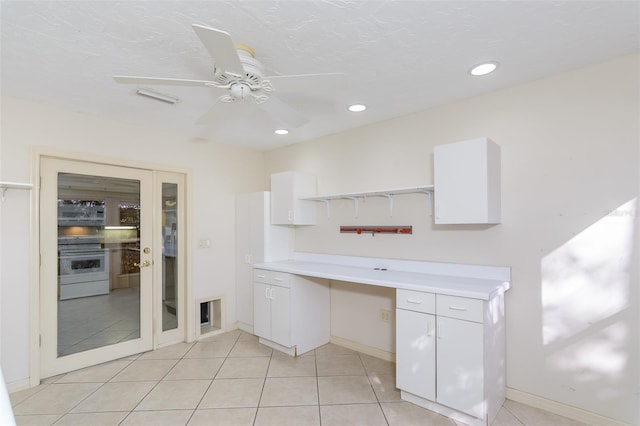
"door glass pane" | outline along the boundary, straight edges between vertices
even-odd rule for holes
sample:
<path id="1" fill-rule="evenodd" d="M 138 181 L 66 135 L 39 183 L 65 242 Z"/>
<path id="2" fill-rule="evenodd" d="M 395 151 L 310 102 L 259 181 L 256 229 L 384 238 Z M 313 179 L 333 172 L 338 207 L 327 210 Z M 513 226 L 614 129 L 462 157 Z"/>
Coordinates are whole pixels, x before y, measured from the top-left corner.
<path id="1" fill-rule="evenodd" d="M 163 261 L 162 274 L 162 295 L 163 305 L 162 313 L 163 331 L 171 330 L 178 327 L 178 321 L 177 321 L 179 301 L 177 288 L 178 284 L 178 232 L 177 225 L 178 221 L 177 202 L 177 184 L 171 183 L 162 183 L 162 232 L 163 250 L 162 257 Z"/>
<path id="2" fill-rule="evenodd" d="M 122 342 L 140 337 L 140 302 L 139 269 L 135 264 L 140 262 L 140 182 L 135 180 L 65 173 L 58 173 L 58 254 L 57 353 L 59 357 Z"/>

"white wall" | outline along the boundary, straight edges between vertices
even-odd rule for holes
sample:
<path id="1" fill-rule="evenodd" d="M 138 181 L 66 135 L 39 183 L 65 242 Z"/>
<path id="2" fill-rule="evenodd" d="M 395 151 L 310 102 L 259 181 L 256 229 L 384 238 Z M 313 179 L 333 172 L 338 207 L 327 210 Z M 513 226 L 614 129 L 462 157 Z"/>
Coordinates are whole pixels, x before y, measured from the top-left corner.
<path id="1" fill-rule="evenodd" d="M 360 205 L 360 217 L 354 218 L 352 201 L 333 201 L 330 219 L 326 219 L 324 204 L 318 203 L 318 225 L 296 229 L 296 251 L 508 266 L 512 266 L 513 288 L 506 294 L 508 387 L 637 425 L 640 384 L 639 364 L 638 239 L 640 231 L 636 202 L 639 194 L 639 56 L 632 55 L 512 88 L 266 153 L 266 178 L 275 171 L 294 170 L 317 174 L 319 194 L 383 189 L 432 183 L 433 146 L 486 135 L 502 147 L 502 225 L 435 226 L 427 211 L 426 195 L 395 196 L 393 218 L 389 218 L 386 199 L 369 199 Z M 360 304 L 359 321 L 339 321 L 333 316 L 332 332 L 335 336 L 345 338 L 394 352 L 392 337 L 379 343 L 379 335 L 386 335 L 388 325 L 379 321 L 380 298 L 375 294 L 363 295 L 360 286 L 353 291 L 368 299 L 369 305 Z M 339 225 L 413 225 L 414 235 L 340 235 Z M 332 307 L 337 312 L 347 311 L 350 299 L 343 284 L 332 295 Z M 375 326 L 381 333 L 371 333 Z"/>
<path id="2" fill-rule="evenodd" d="M 31 174 L 31 146 L 53 147 L 67 151 L 136 161 L 190 170 L 192 186 L 188 188 L 192 202 L 189 223 L 191 240 L 193 297 L 198 298 L 213 295 L 226 295 L 226 324 L 235 324 L 235 271 L 229 265 L 234 265 L 235 223 L 235 193 L 264 190 L 262 153 L 210 142 L 189 140 L 177 135 L 124 124 L 13 98 L 2 98 L 1 163 L 3 181 L 29 182 Z M 30 203 L 29 191 L 9 190 L 1 208 L 0 236 L 1 240 L 0 267 L 1 314 L 2 366 L 7 383 L 21 382 L 29 377 L 29 273 L 31 262 L 29 255 Z M 199 249 L 196 242 L 202 238 L 212 239 L 212 249 Z"/>

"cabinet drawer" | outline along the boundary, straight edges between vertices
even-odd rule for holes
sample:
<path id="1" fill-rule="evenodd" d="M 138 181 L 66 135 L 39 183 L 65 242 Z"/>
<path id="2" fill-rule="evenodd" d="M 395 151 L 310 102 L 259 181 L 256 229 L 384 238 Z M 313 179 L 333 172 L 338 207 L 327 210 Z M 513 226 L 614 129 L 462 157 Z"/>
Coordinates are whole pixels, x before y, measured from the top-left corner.
<path id="1" fill-rule="evenodd" d="M 461 319 L 471 321 L 482 323 L 483 321 L 483 301 L 479 299 L 474 299 L 462 297 L 443 295 L 438 294 L 436 298 L 436 312 L 438 316 L 442 316 Z"/>
<path id="2" fill-rule="evenodd" d="M 287 273 L 276 272 L 272 272 L 270 283 L 274 285 L 283 287 L 290 288 L 291 275 Z"/>
<path id="3" fill-rule="evenodd" d="M 253 274 L 254 282 L 257 282 L 269 284 L 271 283 L 272 273 L 272 271 L 258 269 L 254 269 Z"/>
<path id="4" fill-rule="evenodd" d="M 435 313 L 435 294 L 431 293 L 402 289 L 397 289 L 396 294 L 396 308 L 405 309 L 418 312 L 431 313 L 431 314 Z"/>

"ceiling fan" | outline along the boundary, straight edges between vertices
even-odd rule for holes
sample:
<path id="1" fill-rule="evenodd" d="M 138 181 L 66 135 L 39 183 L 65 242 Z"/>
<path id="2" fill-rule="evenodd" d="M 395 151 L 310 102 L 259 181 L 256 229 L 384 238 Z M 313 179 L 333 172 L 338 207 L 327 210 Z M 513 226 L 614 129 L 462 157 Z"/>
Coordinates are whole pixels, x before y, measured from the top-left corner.
<path id="1" fill-rule="evenodd" d="M 245 104 L 256 105 L 267 112 L 276 122 L 292 127 L 298 127 L 306 123 L 308 119 L 274 95 L 285 93 L 305 94 L 307 92 L 321 93 L 345 85 L 345 75 L 341 73 L 307 74 L 299 75 L 264 76 L 264 67 L 255 57 L 254 51 L 248 46 L 234 44 L 229 33 L 193 23 L 193 29 L 214 60 L 213 77 L 209 80 L 201 80 L 113 75 L 115 82 L 129 84 L 189 86 L 201 86 L 224 91 L 214 106 L 205 114 L 197 120 L 197 124 L 211 124 L 222 116 L 229 116 L 222 111 L 224 104 Z M 229 106 L 234 115 L 239 108 Z"/>

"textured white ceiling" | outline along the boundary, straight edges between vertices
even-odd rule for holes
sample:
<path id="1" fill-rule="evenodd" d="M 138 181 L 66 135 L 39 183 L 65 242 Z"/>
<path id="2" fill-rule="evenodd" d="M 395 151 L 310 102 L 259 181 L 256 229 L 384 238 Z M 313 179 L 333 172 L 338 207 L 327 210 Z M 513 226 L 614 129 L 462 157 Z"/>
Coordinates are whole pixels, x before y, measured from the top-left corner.
<path id="1" fill-rule="evenodd" d="M 640 3 L 636 1 L 354 1 L 325 0 L 273 1 L 10 1 L 1 0 L 1 94 L 59 105 L 73 110 L 182 133 L 186 135 L 265 150 L 399 116 L 603 60 L 640 50 Z M 134 95 L 136 86 L 116 84 L 110 76 L 117 74 L 210 80 L 214 63 L 190 26 L 195 23 L 227 31 L 235 42 L 252 46 L 269 75 L 342 72 L 347 75 L 348 87 L 339 91 L 280 97 L 311 120 L 284 137 L 273 134 L 273 129 L 281 126 L 261 110 L 235 104 L 233 116 L 222 127 L 195 125 L 195 121 L 213 106 L 220 92 L 200 87 L 145 86 L 181 99 L 173 106 Z M 490 59 L 502 64 L 493 75 L 473 78 L 466 73 L 471 65 Z M 370 107 L 361 115 L 347 112 L 346 105 L 358 102 Z"/>

